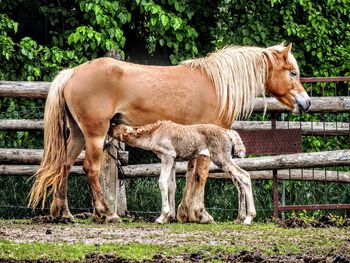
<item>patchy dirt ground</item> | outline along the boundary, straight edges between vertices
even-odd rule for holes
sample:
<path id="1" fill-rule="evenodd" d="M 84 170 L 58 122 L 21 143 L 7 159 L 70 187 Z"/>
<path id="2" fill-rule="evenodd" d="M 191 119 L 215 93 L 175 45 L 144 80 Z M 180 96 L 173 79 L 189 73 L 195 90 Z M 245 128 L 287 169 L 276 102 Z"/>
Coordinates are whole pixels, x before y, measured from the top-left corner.
<path id="1" fill-rule="evenodd" d="M 27 243 L 34 243 L 74 244 L 81 243 L 89 245 L 138 243 L 152 245 L 158 245 L 163 248 L 183 246 L 200 248 L 193 253 L 185 253 L 174 256 L 161 252 L 154 254 L 151 260 L 128 260 L 110 253 L 90 253 L 85 255 L 85 259 L 78 261 L 61 261 L 43 260 L 37 261 L 4 259 L 0 258 L 0 262 L 130 262 L 210 262 L 214 261 L 225 262 L 332 262 L 350 262 L 350 227 L 337 228 L 332 227 L 288 229 L 271 224 L 256 224 L 252 226 L 238 226 L 230 223 L 211 225 L 172 224 L 163 226 L 152 223 L 137 222 L 129 223 L 97 224 L 87 220 L 81 220 L 77 223 L 69 224 L 42 223 L 41 220 L 16 221 L 0 221 L 0 241 L 9 241 L 16 244 Z M 209 246 L 215 249 L 209 253 L 201 248 Z M 238 248 L 240 252 L 230 252 L 229 248 Z"/>
<path id="2" fill-rule="evenodd" d="M 236 263 L 240 262 L 267 263 L 303 263 L 301 262 L 310 263 L 345 263 L 350 262 L 348 257 L 341 255 L 328 255 L 323 257 L 306 255 L 302 256 L 288 255 L 266 257 L 256 252 L 241 251 L 237 253 L 231 254 L 220 253 L 217 255 L 210 258 L 204 258 L 201 253 L 187 255 L 183 255 L 176 257 L 165 257 L 160 254 L 156 255 L 150 260 L 130 260 L 119 257 L 112 254 L 103 254 L 93 253 L 86 255 L 85 260 L 73 261 L 61 261 L 41 260 L 37 261 L 23 260 L 5 260 L 0 262 L 9 263 L 54 263 L 58 262 L 67 263 L 139 263 L 183 262 L 229 262 Z"/>

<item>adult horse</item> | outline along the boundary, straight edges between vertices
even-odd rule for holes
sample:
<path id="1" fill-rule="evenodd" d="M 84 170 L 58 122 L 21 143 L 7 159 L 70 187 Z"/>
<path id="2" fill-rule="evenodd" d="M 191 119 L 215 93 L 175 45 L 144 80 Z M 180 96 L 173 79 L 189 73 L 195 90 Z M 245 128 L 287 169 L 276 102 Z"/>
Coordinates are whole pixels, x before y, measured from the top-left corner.
<path id="1" fill-rule="evenodd" d="M 44 121 L 44 154 L 40 167 L 36 173 L 35 181 L 31 191 L 29 204 L 35 208 L 41 200 L 43 208 L 47 195 L 53 193 L 53 198 L 50 208 L 51 215 L 56 219 L 74 220 L 68 208 L 67 193 L 67 181 L 69 172 L 76 158 L 85 147 L 86 151 L 83 167 L 92 191 L 94 214 L 96 218 L 105 217 L 107 221 L 118 219 L 117 215 L 111 212 L 104 200 L 99 180 L 100 164 L 104 141 L 110 126 L 110 121 L 116 114 L 129 124 L 136 126 L 148 124 L 160 120 L 170 120 L 182 124 L 211 123 L 227 128 L 238 118 L 248 116 L 253 110 L 255 98 L 260 95 L 264 96 L 266 91 L 295 112 L 306 111 L 310 105 L 310 99 L 299 80 L 299 71 L 297 63 L 290 51 L 291 45 L 286 47 L 280 45 L 267 48 L 229 46 L 202 58 L 184 61 L 180 66 L 152 66 L 140 65 L 119 61 L 109 58 L 102 58 L 90 61 L 74 68 L 61 71 L 52 83 L 46 102 Z M 206 223 L 214 221 L 204 206 L 204 188 L 208 174 L 210 160 L 206 157 L 200 157 L 188 164 L 187 180 L 183 198 L 178 210 L 178 220 Z M 70 130 L 69 137 L 66 141 L 66 119 Z"/>

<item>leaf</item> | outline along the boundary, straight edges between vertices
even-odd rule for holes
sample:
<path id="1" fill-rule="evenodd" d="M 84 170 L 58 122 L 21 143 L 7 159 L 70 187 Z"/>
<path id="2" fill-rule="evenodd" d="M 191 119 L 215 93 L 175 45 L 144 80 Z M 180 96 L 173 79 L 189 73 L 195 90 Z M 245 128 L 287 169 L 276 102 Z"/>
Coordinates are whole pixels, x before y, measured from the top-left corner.
<path id="1" fill-rule="evenodd" d="M 177 17 L 175 19 L 174 17 L 174 22 L 172 26 L 174 29 L 175 30 L 177 30 L 181 27 L 182 23 L 182 19 Z"/>
<path id="2" fill-rule="evenodd" d="M 182 42 L 183 38 L 183 37 L 182 33 L 178 33 L 180 32 L 176 33 L 176 39 L 180 42 Z"/>
<path id="3" fill-rule="evenodd" d="M 246 45 L 250 44 L 250 39 L 248 37 L 244 37 L 243 40 L 243 44 Z"/>
<path id="4" fill-rule="evenodd" d="M 164 46 L 165 42 L 165 40 L 163 39 L 159 39 L 159 42 L 160 46 Z"/>
<path id="5" fill-rule="evenodd" d="M 115 33 L 116 38 L 119 42 L 122 38 L 124 33 L 120 28 L 116 28 Z"/>
<path id="6" fill-rule="evenodd" d="M 166 27 L 168 24 L 170 19 L 169 18 L 169 17 L 163 14 L 162 16 L 161 14 L 161 22 L 164 27 Z"/>
<path id="7" fill-rule="evenodd" d="M 196 56 L 198 54 L 198 50 L 196 46 L 194 45 L 193 44 L 192 49 L 193 52 Z"/>
<path id="8" fill-rule="evenodd" d="M 180 11 L 180 6 L 178 1 L 174 1 L 175 7 L 176 12 L 177 11 Z"/>
<path id="9" fill-rule="evenodd" d="M 74 42 L 74 33 L 73 33 L 69 35 L 68 38 L 68 44 L 70 44 Z"/>
<path id="10" fill-rule="evenodd" d="M 97 42 L 98 46 L 101 42 L 102 40 L 102 38 L 99 34 L 95 34 L 95 38 Z"/>
<path id="11" fill-rule="evenodd" d="M 154 26 L 156 25 L 158 19 L 156 17 L 152 17 L 150 21 L 151 25 Z"/>

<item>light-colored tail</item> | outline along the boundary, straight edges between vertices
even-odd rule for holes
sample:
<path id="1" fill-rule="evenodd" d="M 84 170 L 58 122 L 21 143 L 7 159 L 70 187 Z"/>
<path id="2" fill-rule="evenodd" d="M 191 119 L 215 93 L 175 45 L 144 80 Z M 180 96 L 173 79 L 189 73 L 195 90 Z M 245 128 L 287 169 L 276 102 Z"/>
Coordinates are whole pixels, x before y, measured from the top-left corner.
<path id="1" fill-rule="evenodd" d="M 227 134 L 231 140 L 233 144 L 234 152 L 234 156 L 236 156 L 240 158 L 244 158 L 246 155 L 246 149 L 244 144 L 240 136 L 237 131 L 231 130 L 227 130 Z"/>
<path id="2" fill-rule="evenodd" d="M 45 106 L 44 121 L 44 155 L 38 170 L 33 176 L 35 177 L 35 181 L 30 193 L 29 206 L 35 208 L 38 204 L 40 200 L 42 200 L 41 207 L 44 208 L 46 197 L 52 193 L 57 193 L 61 179 L 65 175 L 66 171 L 65 163 L 66 159 L 66 142 L 64 126 L 66 121 L 65 110 L 65 100 L 63 94 L 63 89 L 68 81 L 71 77 L 74 71 L 73 69 L 67 69 L 60 72 L 53 81 L 50 87 Z"/>

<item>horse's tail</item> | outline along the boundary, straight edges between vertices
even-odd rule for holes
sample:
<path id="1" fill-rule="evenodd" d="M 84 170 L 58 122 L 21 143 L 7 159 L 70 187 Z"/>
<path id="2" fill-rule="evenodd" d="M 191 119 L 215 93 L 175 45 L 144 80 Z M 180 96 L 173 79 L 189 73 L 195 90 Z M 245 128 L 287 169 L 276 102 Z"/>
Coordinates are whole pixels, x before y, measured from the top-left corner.
<path id="1" fill-rule="evenodd" d="M 30 193 L 29 206 L 35 208 L 41 199 L 42 201 L 42 208 L 44 208 L 46 197 L 52 193 L 56 193 L 59 188 L 62 176 L 65 176 L 66 170 L 67 138 L 66 137 L 66 105 L 63 93 L 63 89 L 71 77 L 74 71 L 73 69 L 67 69 L 60 72 L 53 81 L 50 87 L 45 106 L 44 121 L 44 155 L 39 168 L 33 177 L 35 177 L 35 181 Z"/>
<path id="2" fill-rule="evenodd" d="M 229 129 L 228 131 L 227 129 L 227 134 L 231 141 L 233 145 L 234 152 L 234 156 L 241 157 L 239 158 L 244 158 L 246 154 L 246 149 L 244 144 L 240 136 L 236 131 Z"/>

